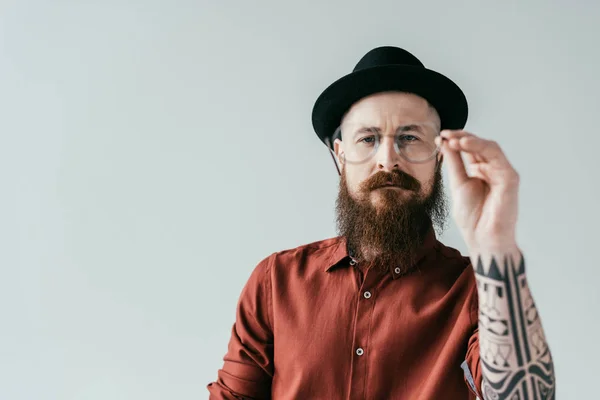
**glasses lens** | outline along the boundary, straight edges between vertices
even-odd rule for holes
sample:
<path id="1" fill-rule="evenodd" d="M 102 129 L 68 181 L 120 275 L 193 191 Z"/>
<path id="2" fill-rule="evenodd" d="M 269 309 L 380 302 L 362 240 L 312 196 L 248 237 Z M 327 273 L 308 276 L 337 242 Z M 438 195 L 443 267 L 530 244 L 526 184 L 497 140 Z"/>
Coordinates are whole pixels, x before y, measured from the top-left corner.
<path id="1" fill-rule="evenodd" d="M 361 130 L 358 125 L 349 125 L 344 127 L 343 139 L 344 147 L 344 158 L 345 162 L 353 164 L 362 163 L 371 158 L 375 153 L 379 144 L 379 135 L 366 130 Z M 342 139 L 342 133 L 341 128 L 338 128 L 333 138 L 334 142 L 336 138 Z"/>
<path id="2" fill-rule="evenodd" d="M 397 153 L 409 161 L 415 163 L 428 161 L 434 157 L 438 150 L 435 139 L 439 134 L 439 130 L 435 124 L 426 122 L 407 124 L 399 127 L 394 136 L 394 147 Z M 382 135 L 377 128 L 373 128 L 365 127 L 360 124 L 346 124 L 343 128 L 344 157 L 346 162 L 351 163 L 362 163 L 368 160 L 375 155 L 380 145 L 383 140 Z M 342 129 L 338 128 L 334 134 L 332 142 L 336 139 L 342 139 Z"/>
<path id="3" fill-rule="evenodd" d="M 438 152 L 438 147 L 435 142 L 435 138 L 438 136 L 439 132 L 434 124 L 423 123 L 412 124 L 401 127 L 398 131 L 396 137 L 396 143 L 397 151 L 408 160 L 414 162 L 422 162 L 430 160 Z"/>

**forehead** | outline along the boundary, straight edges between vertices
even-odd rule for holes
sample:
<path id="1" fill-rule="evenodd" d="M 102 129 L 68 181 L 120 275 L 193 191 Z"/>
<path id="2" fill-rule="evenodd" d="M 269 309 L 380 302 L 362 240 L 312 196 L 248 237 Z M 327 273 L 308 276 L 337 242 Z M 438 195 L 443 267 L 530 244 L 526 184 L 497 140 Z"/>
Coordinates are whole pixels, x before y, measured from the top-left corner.
<path id="1" fill-rule="evenodd" d="M 417 95 L 409 93 L 393 92 L 385 92 L 366 97 L 355 103 L 346 114 L 342 122 L 345 123 L 377 124 L 389 122 L 396 123 L 401 123 L 406 121 L 417 122 L 439 122 L 436 112 L 430 108 L 429 103 L 423 98 Z"/>

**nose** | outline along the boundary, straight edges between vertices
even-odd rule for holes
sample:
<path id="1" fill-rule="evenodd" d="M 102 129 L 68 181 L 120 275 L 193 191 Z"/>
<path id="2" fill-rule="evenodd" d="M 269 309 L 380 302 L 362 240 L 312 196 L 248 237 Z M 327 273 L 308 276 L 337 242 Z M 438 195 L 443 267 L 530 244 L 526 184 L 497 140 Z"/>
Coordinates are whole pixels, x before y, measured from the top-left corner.
<path id="1" fill-rule="evenodd" d="M 400 157 L 395 148 L 394 143 L 394 139 L 391 137 L 385 137 L 380 143 L 376 155 L 377 169 L 381 171 L 385 171 L 390 172 L 395 169 L 400 169 Z"/>

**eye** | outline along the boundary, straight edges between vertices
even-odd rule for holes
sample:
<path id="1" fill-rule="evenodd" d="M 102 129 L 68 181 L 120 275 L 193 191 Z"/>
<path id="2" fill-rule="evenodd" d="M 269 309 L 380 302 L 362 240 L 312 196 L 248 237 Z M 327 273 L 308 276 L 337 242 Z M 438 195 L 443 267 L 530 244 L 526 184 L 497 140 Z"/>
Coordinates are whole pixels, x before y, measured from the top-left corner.
<path id="1" fill-rule="evenodd" d="M 376 138 L 374 137 L 376 136 L 370 135 L 372 136 L 367 136 L 363 137 L 358 140 L 358 143 L 372 144 L 375 143 Z"/>
<path id="2" fill-rule="evenodd" d="M 399 142 L 402 143 L 409 143 L 421 140 L 417 137 L 412 135 L 401 135 L 399 138 Z"/>

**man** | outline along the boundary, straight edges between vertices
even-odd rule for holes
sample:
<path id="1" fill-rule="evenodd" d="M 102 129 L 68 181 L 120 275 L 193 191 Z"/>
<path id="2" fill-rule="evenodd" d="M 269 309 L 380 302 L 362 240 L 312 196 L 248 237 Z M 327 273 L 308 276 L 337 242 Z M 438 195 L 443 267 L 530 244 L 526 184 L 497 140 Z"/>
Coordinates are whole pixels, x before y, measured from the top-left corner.
<path id="1" fill-rule="evenodd" d="M 336 209 L 339 236 L 272 254 L 257 265 L 241 294 L 227 354 L 216 381 L 208 385 L 211 399 L 475 399 L 546 399 L 555 397 L 555 378 L 551 354 L 526 279 L 524 260 L 515 240 L 519 177 L 497 144 L 462 130 L 467 120 L 467 102 L 462 90 L 447 77 L 425 68 L 414 55 L 395 47 L 379 47 L 367 53 L 350 74 L 333 83 L 320 95 L 313 109 L 313 125 L 319 138 L 329 146 L 341 177 Z M 440 168 L 445 160 L 449 173 L 454 217 L 468 248 L 468 258 L 437 241 L 434 228 L 442 229 L 447 213 Z"/>

